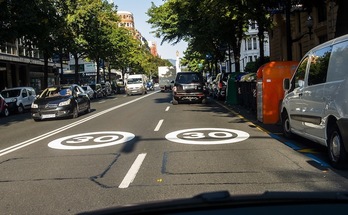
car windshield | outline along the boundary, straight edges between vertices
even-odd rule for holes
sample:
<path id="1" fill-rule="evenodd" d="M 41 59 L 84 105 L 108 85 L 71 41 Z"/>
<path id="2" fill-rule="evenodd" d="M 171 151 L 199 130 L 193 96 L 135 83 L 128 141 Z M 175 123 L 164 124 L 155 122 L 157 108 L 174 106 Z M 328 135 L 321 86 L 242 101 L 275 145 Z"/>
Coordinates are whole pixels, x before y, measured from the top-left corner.
<path id="1" fill-rule="evenodd" d="M 72 91 L 70 87 L 48 87 L 50 88 L 46 88 L 39 96 L 39 98 L 49 98 L 53 97 L 68 96 L 72 95 Z"/>
<path id="2" fill-rule="evenodd" d="M 130 78 L 128 79 L 127 80 L 127 84 L 138 84 L 142 83 L 142 79 L 140 78 Z"/>
<path id="3" fill-rule="evenodd" d="M 280 199 L 289 193 L 293 198 L 280 213 L 339 213 L 334 210 L 325 211 L 320 208 L 335 203 L 344 203 L 348 196 L 348 128 L 348 0 L 58 0 L 0 0 L 0 94 L 5 98 L 0 115 L 0 214 L 81 214 L 99 209 L 193 197 L 205 193 L 214 193 L 195 197 L 189 206 L 203 205 L 203 209 L 196 214 L 206 214 L 219 207 L 218 201 L 225 201 L 220 213 L 232 202 L 238 207 L 239 201 L 229 201 L 228 196 L 269 195 Z M 308 193 L 321 197 L 319 205 L 292 207 L 291 203 L 303 200 L 298 193 Z M 146 207 L 139 206 L 137 213 L 159 214 L 163 211 L 148 212 Z M 248 206 L 252 214 L 265 212 L 256 209 L 259 203 Z M 330 201 L 326 192 L 332 192 L 338 197 Z M 274 201 L 267 199 L 259 205 L 273 205 Z M 180 205 L 174 208 L 187 210 L 185 203 Z M 348 211 L 337 204 L 337 210 Z M 170 215 L 178 211 L 164 211 Z"/>
<path id="4" fill-rule="evenodd" d="M 11 98 L 20 96 L 21 89 L 20 91 L 20 89 L 15 89 L 11 90 L 3 90 L 1 93 L 1 95 L 5 98 Z"/>

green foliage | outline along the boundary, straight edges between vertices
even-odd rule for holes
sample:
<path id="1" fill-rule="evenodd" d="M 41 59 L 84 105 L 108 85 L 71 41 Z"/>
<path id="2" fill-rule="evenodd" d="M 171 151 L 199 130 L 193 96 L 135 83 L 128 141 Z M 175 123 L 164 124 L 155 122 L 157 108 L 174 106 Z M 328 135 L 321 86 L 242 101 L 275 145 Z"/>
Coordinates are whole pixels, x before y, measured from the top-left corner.
<path id="1" fill-rule="evenodd" d="M 247 63 L 244 69 L 244 72 L 249 73 L 256 73 L 260 66 L 261 66 L 265 63 L 270 62 L 270 58 L 269 57 L 265 57 L 264 62 L 261 62 L 259 57 L 256 61 L 250 62 Z"/>

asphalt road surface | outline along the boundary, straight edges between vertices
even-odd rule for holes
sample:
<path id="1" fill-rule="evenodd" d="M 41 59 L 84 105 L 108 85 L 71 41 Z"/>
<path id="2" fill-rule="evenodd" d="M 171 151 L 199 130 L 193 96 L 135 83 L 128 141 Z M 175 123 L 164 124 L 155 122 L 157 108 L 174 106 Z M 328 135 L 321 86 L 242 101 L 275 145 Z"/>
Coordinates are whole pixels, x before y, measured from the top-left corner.
<path id="1" fill-rule="evenodd" d="M 226 190 L 233 194 L 258 194 L 267 191 L 344 191 L 348 186 L 348 172 L 335 170 L 326 165 L 324 150 L 311 150 L 312 144 L 300 143 L 302 151 L 282 139 L 281 135 L 263 128 L 230 108 L 211 100 L 206 104 L 187 104 L 171 105 L 170 93 L 150 92 L 146 95 L 130 96 L 118 95 L 92 101 L 92 112 L 74 119 L 50 120 L 35 123 L 31 118 L 29 112 L 0 119 L 0 214 L 73 214 L 107 207 L 169 199 L 189 197 L 205 192 Z"/>

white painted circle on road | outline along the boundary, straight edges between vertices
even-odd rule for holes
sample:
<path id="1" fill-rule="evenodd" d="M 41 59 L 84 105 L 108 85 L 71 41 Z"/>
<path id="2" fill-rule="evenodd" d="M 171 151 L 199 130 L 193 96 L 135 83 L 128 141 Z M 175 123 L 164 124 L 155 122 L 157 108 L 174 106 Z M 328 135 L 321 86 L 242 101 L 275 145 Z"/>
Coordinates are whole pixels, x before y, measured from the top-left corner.
<path id="1" fill-rule="evenodd" d="M 114 131 L 105 131 L 103 132 L 94 132 L 78 134 L 68 136 L 64 137 L 51 141 L 48 145 L 50 148 L 68 150 L 90 149 L 95 148 L 99 148 L 111 146 L 127 142 L 133 139 L 136 136 L 133 134 L 128 132 Z"/>
<path id="2" fill-rule="evenodd" d="M 174 142 L 186 144 L 204 145 L 225 144 L 234 143 L 243 141 L 249 138 L 249 134 L 243 131 L 233 129 L 217 128 L 193 128 L 191 129 L 187 129 L 175 131 L 168 134 L 164 137 L 168 140 Z"/>

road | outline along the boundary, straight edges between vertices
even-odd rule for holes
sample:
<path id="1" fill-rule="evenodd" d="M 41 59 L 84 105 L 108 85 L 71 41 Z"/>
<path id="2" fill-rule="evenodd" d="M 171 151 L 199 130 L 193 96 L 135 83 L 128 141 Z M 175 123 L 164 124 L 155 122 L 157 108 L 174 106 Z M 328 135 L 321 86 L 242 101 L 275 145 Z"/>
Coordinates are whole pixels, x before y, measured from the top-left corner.
<path id="1" fill-rule="evenodd" d="M 268 191 L 343 191 L 348 187 L 348 171 L 338 171 L 322 165 L 306 153 L 284 143 L 278 134 L 270 132 L 249 120 L 223 104 L 211 101 L 206 104 L 189 104 L 171 105 L 169 93 L 152 92 L 142 96 L 128 96 L 119 95 L 92 101 L 92 112 L 74 119 L 54 120 L 35 122 L 30 118 L 30 114 L 14 115 L 7 118 L 0 118 L 0 191 L 0 214 L 73 214 L 107 207 L 167 199 L 191 197 L 200 193 L 227 189 L 232 194 L 256 194 Z M 315 157 L 325 159 L 325 154 L 320 150 Z"/>

